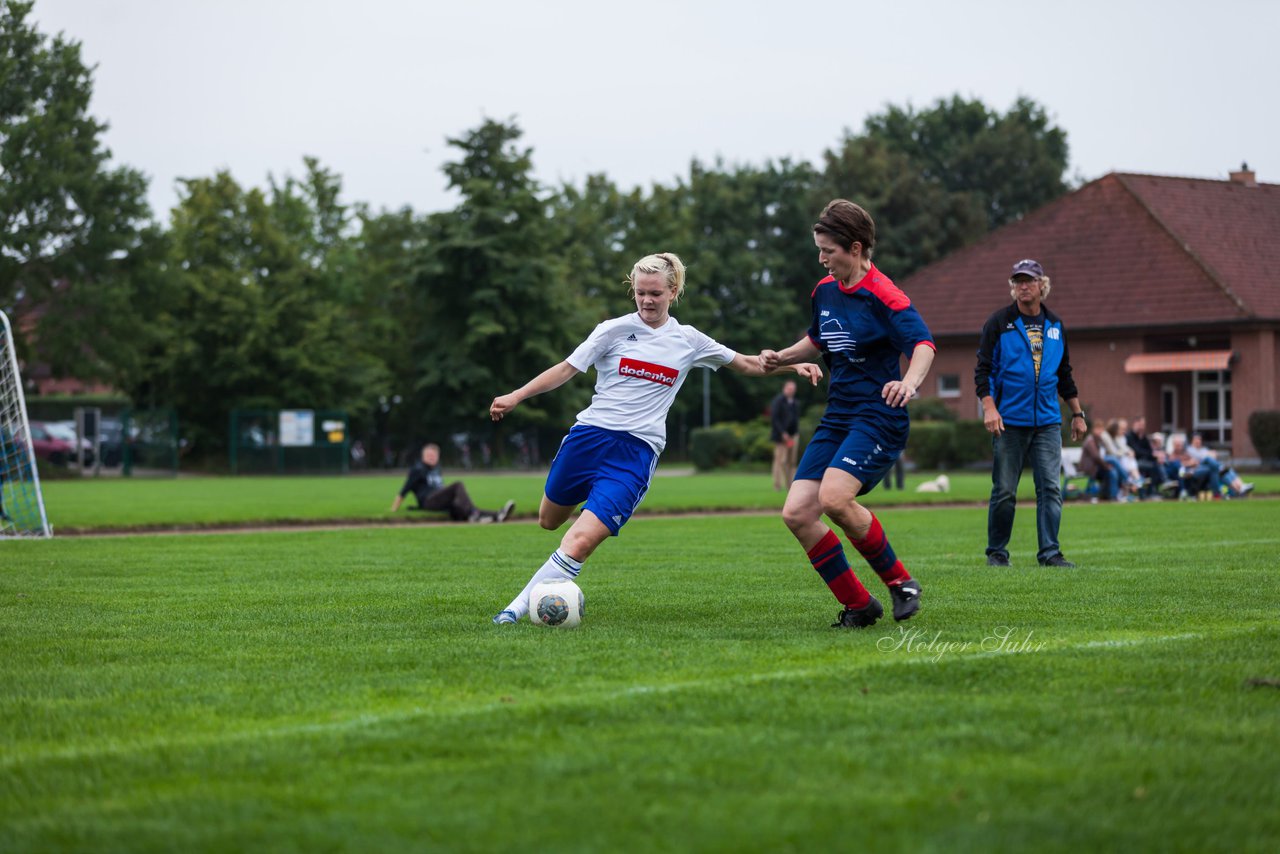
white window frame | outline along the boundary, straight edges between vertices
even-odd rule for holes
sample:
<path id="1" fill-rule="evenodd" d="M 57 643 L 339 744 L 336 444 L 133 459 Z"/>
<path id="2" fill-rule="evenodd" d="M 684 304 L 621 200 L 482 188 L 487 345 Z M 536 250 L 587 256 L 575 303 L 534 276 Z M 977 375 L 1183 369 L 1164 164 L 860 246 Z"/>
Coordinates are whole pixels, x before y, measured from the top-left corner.
<path id="1" fill-rule="evenodd" d="M 948 374 L 939 374 L 937 378 L 937 397 L 947 399 L 954 399 L 962 396 L 961 379 L 959 374 L 952 375 Z M 954 377 L 956 381 L 956 385 L 954 389 L 943 389 L 943 376 Z"/>
<path id="2" fill-rule="evenodd" d="M 1224 416 L 1228 409 L 1226 404 L 1232 388 L 1231 371 L 1194 371 L 1192 377 L 1193 415 L 1192 431 L 1201 433 L 1208 442 L 1220 442 L 1225 441 L 1224 435 L 1226 430 L 1232 429 L 1232 420 Z M 1200 395 L 1202 391 L 1211 392 L 1216 391 L 1219 417 L 1215 420 L 1202 420 L 1200 410 Z M 1202 380 L 1202 374 L 1216 373 L 1216 380 Z"/>

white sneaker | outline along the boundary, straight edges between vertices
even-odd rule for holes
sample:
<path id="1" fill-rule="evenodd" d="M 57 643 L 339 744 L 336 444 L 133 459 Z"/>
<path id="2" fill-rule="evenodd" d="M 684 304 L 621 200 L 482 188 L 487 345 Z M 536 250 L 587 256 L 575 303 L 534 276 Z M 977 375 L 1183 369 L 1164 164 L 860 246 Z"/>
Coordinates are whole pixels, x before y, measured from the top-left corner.
<path id="1" fill-rule="evenodd" d="M 514 500 L 508 500 L 498 512 L 493 520 L 500 523 L 505 521 L 513 510 L 515 506 Z"/>

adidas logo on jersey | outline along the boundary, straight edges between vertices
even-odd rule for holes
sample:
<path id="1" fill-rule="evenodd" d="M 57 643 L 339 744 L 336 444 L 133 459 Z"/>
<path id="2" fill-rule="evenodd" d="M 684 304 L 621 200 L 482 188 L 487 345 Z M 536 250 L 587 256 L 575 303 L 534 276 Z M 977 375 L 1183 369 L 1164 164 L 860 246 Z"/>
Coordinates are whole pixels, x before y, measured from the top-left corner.
<path id="1" fill-rule="evenodd" d="M 638 340 L 635 334 L 631 333 L 625 340 L 630 341 L 636 341 Z"/>
<path id="2" fill-rule="evenodd" d="M 611 518 L 615 523 L 621 525 L 622 523 L 622 517 L 619 515 L 615 515 Z"/>

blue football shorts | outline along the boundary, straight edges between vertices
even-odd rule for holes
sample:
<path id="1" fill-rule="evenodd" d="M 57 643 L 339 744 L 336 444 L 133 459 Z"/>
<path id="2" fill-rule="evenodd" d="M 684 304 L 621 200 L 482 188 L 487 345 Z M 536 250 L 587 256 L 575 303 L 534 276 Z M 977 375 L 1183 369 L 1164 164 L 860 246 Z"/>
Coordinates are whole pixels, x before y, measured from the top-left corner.
<path id="1" fill-rule="evenodd" d="M 551 465 L 544 491 L 549 501 L 564 506 L 575 506 L 584 502 L 583 509 L 588 510 L 609 528 L 612 535 L 617 536 L 647 492 L 659 456 L 647 443 L 627 432 L 609 430 L 576 423 L 564 438 Z"/>
<path id="2" fill-rule="evenodd" d="M 878 485 L 900 456 L 905 447 L 910 425 L 904 421 L 901 427 L 869 419 L 860 419 L 847 426 L 836 427 L 823 424 L 818 427 L 797 467 L 795 480 L 821 480 L 828 468 L 837 468 L 850 474 L 861 482 L 860 495 L 868 493 Z"/>

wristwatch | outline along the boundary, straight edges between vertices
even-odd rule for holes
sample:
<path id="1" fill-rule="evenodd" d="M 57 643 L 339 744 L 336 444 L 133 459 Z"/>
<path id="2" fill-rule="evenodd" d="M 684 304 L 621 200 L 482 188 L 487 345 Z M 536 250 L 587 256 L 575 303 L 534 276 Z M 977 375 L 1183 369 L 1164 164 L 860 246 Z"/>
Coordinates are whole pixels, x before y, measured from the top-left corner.
<path id="1" fill-rule="evenodd" d="M 1072 414 L 1072 418 L 1079 418 L 1085 421 L 1087 426 L 1088 422 L 1087 417 L 1083 411 Z"/>

